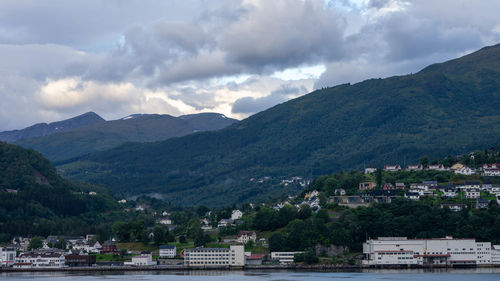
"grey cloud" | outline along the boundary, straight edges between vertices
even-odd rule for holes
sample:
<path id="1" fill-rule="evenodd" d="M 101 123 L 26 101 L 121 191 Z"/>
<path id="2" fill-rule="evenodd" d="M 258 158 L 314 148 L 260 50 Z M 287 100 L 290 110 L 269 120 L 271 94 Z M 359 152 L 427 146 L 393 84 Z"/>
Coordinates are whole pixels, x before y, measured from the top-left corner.
<path id="1" fill-rule="evenodd" d="M 280 88 L 272 92 L 267 96 L 258 98 L 248 97 L 241 98 L 235 101 L 232 108 L 232 113 L 237 113 L 252 114 L 261 111 L 288 100 L 290 95 L 295 95 L 307 93 L 307 89 L 304 87 L 293 87 L 286 85 L 282 85 Z"/>
<path id="2" fill-rule="evenodd" d="M 343 50 L 342 46 L 343 26 L 342 17 L 332 9 L 325 9 L 322 1 L 304 1 L 294 0 L 288 1 L 279 0 L 275 1 L 261 1 L 258 6 L 246 6 L 246 12 L 238 20 L 232 23 L 224 33 L 220 41 L 221 46 L 227 53 L 228 61 L 245 65 L 247 69 L 259 72 L 268 68 L 277 69 L 324 60 L 334 59 L 342 56 Z"/>

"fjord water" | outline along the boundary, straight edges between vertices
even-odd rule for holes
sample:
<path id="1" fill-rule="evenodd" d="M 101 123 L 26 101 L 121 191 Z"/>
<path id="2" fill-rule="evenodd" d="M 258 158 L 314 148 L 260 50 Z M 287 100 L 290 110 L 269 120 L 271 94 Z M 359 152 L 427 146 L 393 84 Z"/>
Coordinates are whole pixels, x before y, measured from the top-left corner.
<path id="1" fill-rule="evenodd" d="M 500 280 L 500 268 L 494 269 L 478 269 L 456 270 L 429 271 L 417 270 L 378 270 L 358 272 L 308 272 L 286 271 L 194 271 L 176 272 L 162 271 L 156 272 L 92 273 L 8 273 L 0 274 L 0 280 L 14 280 L 18 281 L 27 280 L 34 280 L 81 281 L 106 280 L 128 280 L 151 281 L 170 280 L 175 281 L 179 280 L 206 281 L 251 281 L 258 280 L 281 281 L 310 280 L 314 281 L 327 280 L 344 280 L 357 281 L 380 280 L 435 281 L 496 281 Z"/>

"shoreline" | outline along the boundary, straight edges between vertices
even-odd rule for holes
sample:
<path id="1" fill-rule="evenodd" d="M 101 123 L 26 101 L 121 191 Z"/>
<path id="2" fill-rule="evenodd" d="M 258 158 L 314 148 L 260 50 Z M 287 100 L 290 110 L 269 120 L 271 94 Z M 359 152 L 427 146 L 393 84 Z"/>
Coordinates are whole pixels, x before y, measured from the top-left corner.
<path id="1" fill-rule="evenodd" d="M 485 265 L 461 267 L 443 266 L 392 266 L 374 267 L 360 266 L 338 265 L 276 265 L 232 266 L 191 267 L 182 265 L 178 266 L 168 265 L 157 265 L 155 266 L 103 266 L 81 267 L 44 268 L 12 268 L 6 267 L 0 268 L 0 273 L 46 272 L 124 272 L 141 271 L 145 272 L 154 271 L 216 271 L 242 271 L 263 270 L 278 271 L 282 270 L 289 271 L 305 271 L 328 272 L 358 272 L 374 270 L 419 270 L 424 269 L 431 270 L 435 269 L 442 270 L 476 269 L 495 268 L 500 268 L 500 265 Z"/>

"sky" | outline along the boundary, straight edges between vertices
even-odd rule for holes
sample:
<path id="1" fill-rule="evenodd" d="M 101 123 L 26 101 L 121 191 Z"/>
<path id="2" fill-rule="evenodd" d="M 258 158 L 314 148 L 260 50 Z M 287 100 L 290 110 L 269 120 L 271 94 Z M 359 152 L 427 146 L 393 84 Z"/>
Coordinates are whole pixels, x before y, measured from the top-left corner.
<path id="1" fill-rule="evenodd" d="M 480 0 L 202 0 L 74 0 L 1 0 L 0 8 L 0 131 L 23 128 L 35 123 L 62 120 L 93 110 L 107 120 L 118 119 L 134 113 L 157 113 L 175 116 L 203 112 L 218 112 L 234 118 L 241 119 L 317 89 L 345 83 L 354 83 L 370 78 L 380 78 L 417 72 L 427 65 L 461 56 L 486 46 L 500 43 L 500 1 Z"/>

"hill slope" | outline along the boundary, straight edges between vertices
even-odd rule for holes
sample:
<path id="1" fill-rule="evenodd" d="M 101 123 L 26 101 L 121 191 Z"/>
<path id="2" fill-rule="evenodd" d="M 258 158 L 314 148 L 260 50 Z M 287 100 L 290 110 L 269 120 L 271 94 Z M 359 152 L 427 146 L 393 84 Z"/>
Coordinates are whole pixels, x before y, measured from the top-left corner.
<path id="1" fill-rule="evenodd" d="M 78 128 L 89 125 L 96 124 L 106 121 L 94 112 L 88 112 L 86 113 L 66 120 L 50 123 L 39 123 L 29 127 L 19 130 L 8 131 L 0 132 L 0 141 L 8 142 L 11 143 L 23 139 L 40 137 L 45 136 Z"/>
<path id="2" fill-rule="evenodd" d="M 103 213 L 120 210 L 118 204 L 107 194 L 107 190 L 96 187 L 75 184 L 61 178 L 47 160 L 38 153 L 21 147 L 0 142 L 0 242 L 8 241 L 13 235 L 38 235 L 61 234 L 70 235 L 74 234 L 95 233 L 100 229 L 109 229 L 109 222 L 103 219 Z M 96 195 L 88 195 L 89 190 L 96 192 Z"/>
<path id="3" fill-rule="evenodd" d="M 200 113 L 202 114 L 187 115 L 178 117 L 174 117 L 169 115 L 147 114 L 141 114 L 133 115 L 117 120 L 102 122 L 92 125 L 83 127 L 69 131 L 38 138 L 20 140 L 14 143 L 25 147 L 35 149 L 41 153 L 51 161 L 59 161 L 83 155 L 92 152 L 109 149 L 117 146 L 126 142 L 147 142 L 163 140 L 173 137 L 180 137 L 191 133 L 200 131 L 217 130 L 232 124 L 238 120 L 224 117 L 224 115 L 215 113 Z"/>
<path id="4" fill-rule="evenodd" d="M 275 185 L 260 185 L 250 179 L 266 176 L 311 176 L 325 174 L 343 169 L 359 168 L 365 165 L 411 162 L 426 154 L 432 157 L 439 157 L 469 151 L 498 143 L 500 134 L 500 44 L 455 60 L 429 66 L 417 74 L 381 79 L 374 79 L 351 85 L 342 85 L 317 91 L 261 112 L 220 131 L 201 133 L 151 144 L 126 144 L 118 148 L 84 157 L 61 167 L 68 177 L 106 185 L 115 190 L 134 194 L 152 192 L 164 192 L 166 200 L 179 204 L 203 204 L 217 205 L 254 199 L 265 199 L 272 195 L 278 195 L 287 190 Z"/>

